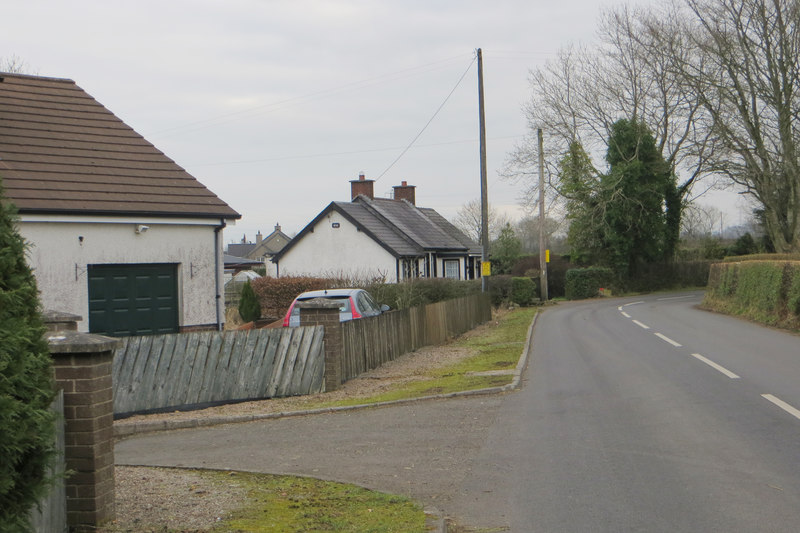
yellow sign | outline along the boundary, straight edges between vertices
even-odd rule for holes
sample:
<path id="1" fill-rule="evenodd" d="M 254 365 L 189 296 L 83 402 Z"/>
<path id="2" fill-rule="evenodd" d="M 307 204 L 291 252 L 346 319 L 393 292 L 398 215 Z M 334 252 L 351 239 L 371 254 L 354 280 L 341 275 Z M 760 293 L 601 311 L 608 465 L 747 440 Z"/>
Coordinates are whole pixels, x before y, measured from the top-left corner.
<path id="1" fill-rule="evenodd" d="M 545 253 L 545 257 L 546 263 L 549 263 L 550 261 L 550 250 L 548 249 L 546 249 Z"/>
<path id="2" fill-rule="evenodd" d="M 481 274 L 483 277 L 487 277 L 491 276 L 491 263 L 488 261 L 481 263 Z"/>

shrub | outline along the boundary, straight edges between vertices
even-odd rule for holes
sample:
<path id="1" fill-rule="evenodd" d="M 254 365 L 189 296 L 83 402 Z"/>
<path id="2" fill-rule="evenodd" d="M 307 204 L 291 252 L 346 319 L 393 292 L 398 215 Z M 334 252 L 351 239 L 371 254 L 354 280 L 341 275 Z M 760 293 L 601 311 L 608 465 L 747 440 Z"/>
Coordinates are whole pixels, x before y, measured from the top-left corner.
<path id="1" fill-rule="evenodd" d="M 491 276 L 489 280 L 489 292 L 491 301 L 494 306 L 498 307 L 505 303 L 511 301 L 512 285 L 512 276 L 504 275 L 499 275 L 495 276 Z"/>
<path id="2" fill-rule="evenodd" d="M 239 305 L 238 307 L 239 313 L 244 322 L 252 322 L 261 318 L 261 306 L 257 298 L 249 280 L 247 280 L 242 288 Z"/>
<path id="3" fill-rule="evenodd" d="M 601 267 L 590 267 L 588 268 L 571 269 L 566 272 L 565 285 L 565 291 L 567 299 L 573 300 L 589 298 L 597 296 L 600 288 L 610 288 L 613 284 L 614 275 L 612 269 Z"/>
<path id="4" fill-rule="evenodd" d="M 54 394 L 51 361 L 47 344 L 44 338 L 45 328 L 39 311 L 39 298 L 35 279 L 25 260 L 25 243 L 14 227 L 15 213 L 11 206 L 2 202 L 2 189 L 0 189 L 0 458 L 0 531 L 26 531 L 30 529 L 28 518 L 30 509 L 46 492 L 50 485 L 46 470 L 54 453 L 54 414 L 50 409 Z"/>
<path id="5" fill-rule="evenodd" d="M 511 281 L 511 301 L 518 305 L 525 306 L 533 304 L 538 297 L 536 285 L 532 279 L 528 277 L 513 277 Z"/>

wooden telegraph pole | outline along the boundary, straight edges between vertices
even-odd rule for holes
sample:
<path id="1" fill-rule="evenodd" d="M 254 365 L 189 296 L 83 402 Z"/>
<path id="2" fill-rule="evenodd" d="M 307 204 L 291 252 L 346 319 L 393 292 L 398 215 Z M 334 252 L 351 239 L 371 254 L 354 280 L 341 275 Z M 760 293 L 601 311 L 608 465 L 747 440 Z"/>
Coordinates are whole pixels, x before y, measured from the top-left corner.
<path id="1" fill-rule="evenodd" d="M 544 302 L 548 300 L 547 260 L 545 228 L 544 173 L 543 138 L 543 132 L 540 127 L 537 131 L 538 141 L 539 163 L 539 240 L 540 262 L 540 288 L 541 300 Z"/>
<path id="2" fill-rule="evenodd" d="M 483 266 L 489 264 L 489 243 L 488 220 L 488 191 L 487 178 L 486 143 L 484 101 L 482 49 L 477 48 L 478 74 L 479 116 L 480 142 L 480 166 L 481 188 L 481 234 L 482 256 L 482 291 L 487 292 L 489 288 L 489 277 L 486 270 Z"/>

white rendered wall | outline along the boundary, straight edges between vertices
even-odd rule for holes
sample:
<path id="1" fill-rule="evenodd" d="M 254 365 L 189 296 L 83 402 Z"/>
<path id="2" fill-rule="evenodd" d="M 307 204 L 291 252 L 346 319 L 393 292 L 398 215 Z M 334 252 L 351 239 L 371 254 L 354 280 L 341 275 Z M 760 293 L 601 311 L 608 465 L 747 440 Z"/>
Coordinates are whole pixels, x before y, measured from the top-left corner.
<path id="1" fill-rule="evenodd" d="M 179 220 L 143 218 L 122 221 L 109 217 L 89 221 L 75 217 L 35 216 L 22 216 L 18 226 L 20 234 L 29 244 L 28 261 L 35 274 L 44 309 L 80 315 L 83 319 L 78 325 L 80 331 L 88 331 L 88 291 L 87 266 L 93 264 L 125 264 L 174 263 L 178 265 L 179 319 L 181 326 L 210 325 L 217 322 L 216 275 L 222 276 L 222 266 L 216 269 L 215 258 L 221 259 L 222 234 L 218 239 L 219 253 L 214 255 L 214 227 L 220 223 L 214 220 Z M 148 231 L 139 234 L 135 233 L 136 224 L 148 225 Z"/>
<path id="2" fill-rule="evenodd" d="M 394 257 L 371 238 L 362 232 L 358 231 L 356 227 L 334 210 L 316 224 L 313 232 L 306 233 L 281 259 L 278 266 L 280 277 L 305 275 L 321 277 L 342 276 L 360 280 L 382 277 L 388 282 L 397 282 L 397 263 Z M 339 228 L 332 227 L 338 223 Z"/>

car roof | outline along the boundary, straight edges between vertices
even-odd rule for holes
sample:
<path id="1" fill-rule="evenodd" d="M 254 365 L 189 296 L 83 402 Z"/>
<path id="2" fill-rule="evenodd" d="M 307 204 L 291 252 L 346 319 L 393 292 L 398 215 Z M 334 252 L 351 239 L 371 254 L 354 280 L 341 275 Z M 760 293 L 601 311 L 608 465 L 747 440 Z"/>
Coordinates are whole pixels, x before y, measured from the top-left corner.
<path id="1" fill-rule="evenodd" d="M 356 289 L 350 288 L 348 289 L 331 289 L 311 291 L 305 292 L 299 295 L 296 299 L 301 299 L 333 297 L 341 297 L 352 296 L 364 289 Z"/>

